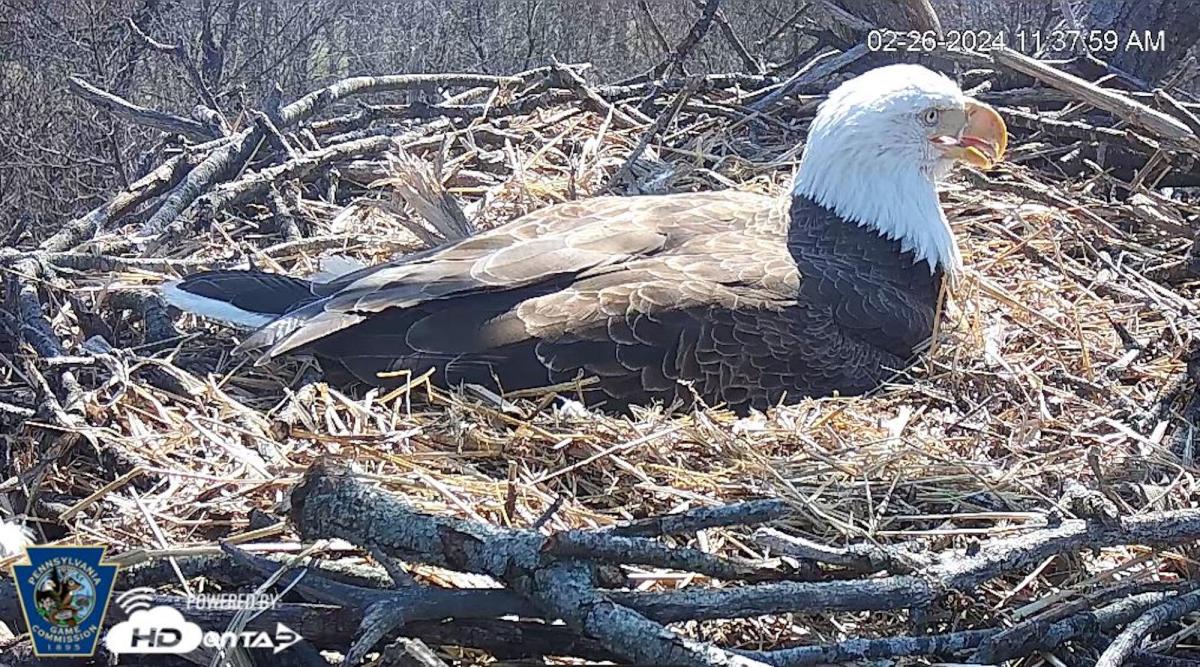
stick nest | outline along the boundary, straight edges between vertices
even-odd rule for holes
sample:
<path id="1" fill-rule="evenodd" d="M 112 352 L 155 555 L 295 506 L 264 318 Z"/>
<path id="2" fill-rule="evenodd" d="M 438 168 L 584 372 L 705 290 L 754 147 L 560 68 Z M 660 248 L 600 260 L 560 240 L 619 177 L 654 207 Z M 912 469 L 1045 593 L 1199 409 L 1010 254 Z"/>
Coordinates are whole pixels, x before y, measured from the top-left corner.
<path id="1" fill-rule="evenodd" d="M 237 544 L 253 554 L 296 554 L 306 547 L 285 518 L 288 494 L 309 465 L 325 456 L 350 464 L 361 477 L 423 512 L 545 532 L 608 527 L 651 516 L 760 497 L 783 498 L 793 511 L 773 528 L 824 545 L 875 543 L 929 551 L 960 549 L 1061 518 L 1095 519 L 1195 507 L 1194 381 L 1188 373 L 1196 332 L 1191 232 L 1200 208 L 1185 190 L 1156 187 L 1181 168 L 1165 147 L 1135 174 L 1100 166 L 1094 154 L 1109 141 L 1133 151 L 1139 134 L 1088 106 L 1067 129 L 1055 124 L 1068 105 L 1057 91 L 1034 86 L 979 95 L 1020 112 L 1010 161 L 986 174 L 961 170 L 943 187 L 943 202 L 967 266 L 947 304 L 931 349 L 918 364 L 870 397 L 811 399 L 740 419 L 717 406 L 677 414 L 654 406 L 623 417 L 590 412 L 544 391 L 499 397 L 475 390 L 441 391 L 416 377 L 399 391 L 349 394 L 325 383 L 311 362 L 295 358 L 259 367 L 233 352 L 240 333 L 165 310 L 153 291 L 162 282 L 200 268 L 245 266 L 302 275 L 390 258 L 557 203 L 602 194 L 742 189 L 775 194 L 787 190 L 819 94 L 788 95 L 759 113 L 749 107 L 778 84 L 769 77 L 721 77 L 604 87 L 582 86 L 575 68 L 557 67 L 495 82 L 466 81 L 455 98 L 415 94 L 387 104 L 320 103 L 316 109 L 242 116 L 227 135 L 164 149 L 161 166 L 94 216 L 65 225 L 55 245 L 7 256 L 8 328 L 0 359 L 6 507 L 29 524 L 39 542 L 105 544 L 111 560 L 127 565 L 220 560 L 219 540 Z M 1005 626 L 1124 587 L 1185 581 L 1191 574 L 1190 550 L 1125 546 L 1054 556 L 917 612 L 803 613 L 676 624 L 677 632 L 730 648 L 764 649 L 911 633 Z M 785 563 L 753 529 L 733 526 L 672 536 L 665 543 L 763 563 Z M 640 591 L 724 585 L 705 576 L 627 565 L 621 574 Z M 315 553 L 327 561 L 371 568 L 371 555 L 336 541 L 319 543 Z M 476 587 L 479 577 L 412 564 L 416 580 L 441 586 Z M 182 570 L 155 583 L 163 590 L 201 591 L 204 578 Z M 196 176 L 221 150 L 230 153 L 216 176 Z M 1084 487 L 1101 509 L 1070 501 L 1074 488 Z M 173 199 L 192 182 L 198 188 L 187 201 Z M 469 662 L 484 654 L 445 649 Z M 1099 138 L 1083 135 L 1080 126 L 1103 129 Z"/>

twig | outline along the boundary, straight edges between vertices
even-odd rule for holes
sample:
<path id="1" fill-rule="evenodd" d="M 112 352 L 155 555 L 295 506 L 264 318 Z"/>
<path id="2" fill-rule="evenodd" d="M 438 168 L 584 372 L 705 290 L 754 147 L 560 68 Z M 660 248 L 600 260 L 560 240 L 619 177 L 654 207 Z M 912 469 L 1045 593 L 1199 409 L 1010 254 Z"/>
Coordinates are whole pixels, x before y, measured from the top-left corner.
<path id="1" fill-rule="evenodd" d="M 1149 131 L 1162 138 L 1191 150 L 1200 150 L 1200 140 L 1186 124 L 1118 92 L 1101 88 L 1097 85 L 1007 48 L 1002 47 L 990 51 L 992 59 L 995 63 L 1025 74 L 1076 97 L 1125 121 Z"/>
<path id="2" fill-rule="evenodd" d="M 856 544 L 841 548 L 828 547 L 799 537 L 787 535 L 770 528 L 760 528 L 755 533 L 755 541 L 762 545 L 770 547 L 776 553 L 814 562 L 845 567 L 857 572 L 868 573 L 886 570 L 898 574 L 913 572 L 930 561 L 929 557 L 891 546 L 871 544 Z"/>
<path id="3" fill-rule="evenodd" d="M 630 172 L 632 166 L 648 147 L 651 141 L 675 118 L 686 102 L 691 97 L 692 89 L 684 88 L 675 97 L 668 108 L 663 111 L 655 120 L 651 127 L 644 132 L 638 143 L 616 172 L 609 178 L 602 189 L 607 190 L 623 180 Z"/>
<path id="4" fill-rule="evenodd" d="M 177 43 L 172 45 L 156 41 L 151 37 L 131 17 L 126 21 L 135 34 L 154 50 L 171 55 L 178 61 L 187 73 L 193 88 L 203 101 L 205 105 L 215 113 L 219 120 L 217 126 L 224 131 L 227 131 L 227 122 L 220 113 L 219 106 L 215 97 L 184 48 L 182 40 L 177 38 Z"/>
<path id="5" fill-rule="evenodd" d="M 1187 614 L 1200 610 L 1200 591 L 1192 591 L 1166 601 L 1146 611 L 1122 631 L 1102 654 L 1096 663 L 1096 667 L 1121 667 L 1140 645 L 1143 639 L 1156 629 Z"/>
<path id="6" fill-rule="evenodd" d="M 835 24 L 843 27 L 852 33 L 860 33 L 869 31 L 877 27 L 872 23 L 846 10 L 833 0 L 814 0 L 824 11 L 830 20 Z"/>
<path id="7" fill-rule="evenodd" d="M 867 55 L 868 49 L 865 44 L 859 44 L 844 52 L 815 58 L 770 92 L 763 97 L 763 90 L 750 97 L 750 107 L 758 111 L 762 111 L 770 107 L 797 88 L 818 82 Z"/>
<path id="8" fill-rule="evenodd" d="M 670 51 L 670 46 L 651 10 L 646 0 L 637 0 L 636 5 L 646 18 L 653 35 L 660 48 L 664 53 Z"/>
<path id="9" fill-rule="evenodd" d="M 738 56 L 746 70 L 759 74 L 763 74 L 767 71 L 762 62 L 753 56 L 731 26 L 723 10 L 718 8 L 714 14 L 713 19 L 727 41 Z M 694 6 L 703 9 L 704 5 L 703 0 L 692 0 Z"/>
<path id="10" fill-rule="evenodd" d="M 530 530 L 540 530 L 558 511 L 564 503 L 564 496 L 558 494 L 549 506 L 537 518 L 530 526 Z"/>
<path id="11" fill-rule="evenodd" d="M 760 499 L 720 506 L 702 507 L 674 514 L 642 519 L 623 526 L 617 526 L 606 530 L 617 535 L 650 537 L 663 535 L 691 533 L 708 528 L 738 525 L 752 525 L 785 518 L 791 514 L 791 509 L 785 501 L 774 499 Z"/>
<path id="12" fill-rule="evenodd" d="M 647 76 L 651 79 L 657 79 L 665 74 L 669 75 L 672 71 L 682 73 L 683 64 L 691 52 L 709 31 L 719 7 L 720 0 L 704 0 L 701 10 L 701 15 L 677 45 L 671 50 L 663 61 L 650 70 Z"/>
<path id="13" fill-rule="evenodd" d="M 801 1 L 795 8 L 792 14 L 778 25 L 762 39 L 756 41 L 754 44 L 756 50 L 761 52 L 787 30 L 793 27 L 796 23 L 809 9 L 809 3 L 806 1 Z"/>

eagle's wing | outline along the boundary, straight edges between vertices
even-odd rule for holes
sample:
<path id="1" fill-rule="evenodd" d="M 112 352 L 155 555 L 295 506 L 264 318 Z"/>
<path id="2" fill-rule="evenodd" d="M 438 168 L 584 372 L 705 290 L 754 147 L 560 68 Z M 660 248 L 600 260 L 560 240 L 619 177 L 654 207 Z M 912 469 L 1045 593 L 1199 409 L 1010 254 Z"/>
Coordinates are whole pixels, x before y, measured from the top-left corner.
<path id="1" fill-rule="evenodd" d="M 354 273 L 321 287 L 323 297 L 283 316 L 257 331 L 243 345 L 247 347 L 267 347 L 264 359 L 304 347 L 365 322 L 385 311 L 400 311 L 437 302 L 452 302 L 471 296 L 525 289 L 530 297 L 541 295 L 538 286 L 559 285 L 562 279 L 618 265 L 637 259 L 668 253 L 692 240 L 719 231 L 742 229 L 748 224 L 761 224 L 774 202 L 771 198 L 750 193 L 722 192 L 649 197 L 605 197 L 555 205 L 535 212 L 500 227 L 444 247 Z"/>
<path id="2" fill-rule="evenodd" d="M 775 399 L 792 386 L 782 375 L 794 375 L 786 366 L 816 341 L 801 339 L 804 334 L 794 326 L 800 277 L 781 237 L 734 232 L 710 234 L 667 256 L 638 259 L 618 266 L 592 270 L 562 290 L 522 302 L 513 314 L 537 340 L 536 354 L 555 382 L 581 375 L 599 377 L 599 389 L 617 403 L 643 403 L 650 399 L 690 398 L 691 390 L 707 401 L 739 405 L 750 399 L 759 404 Z"/>
<path id="3" fill-rule="evenodd" d="M 591 270 L 557 291 L 525 301 L 515 309 L 515 318 L 538 339 L 536 353 L 556 381 L 581 373 L 600 378 L 600 389 L 618 403 L 688 397 L 679 381 L 689 382 L 691 391 L 709 403 L 762 407 L 777 403 L 785 395 L 851 394 L 870 390 L 905 365 L 913 349 L 931 333 L 938 280 L 891 241 L 855 225 L 848 225 L 827 209 L 793 204 L 787 237 L 758 231 L 716 232 L 692 239 L 671 253 Z"/>

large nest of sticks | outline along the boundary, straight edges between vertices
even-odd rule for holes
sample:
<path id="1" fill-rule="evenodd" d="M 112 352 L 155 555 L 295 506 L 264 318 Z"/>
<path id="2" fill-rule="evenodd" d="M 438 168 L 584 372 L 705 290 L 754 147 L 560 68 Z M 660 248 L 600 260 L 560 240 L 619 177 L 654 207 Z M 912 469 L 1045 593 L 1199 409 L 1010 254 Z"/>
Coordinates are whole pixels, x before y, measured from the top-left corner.
<path id="1" fill-rule="evenodd" d="M 195 593 L 281 592 L 278 602 L 251 620 L 226 609 L 188 612 L 205 629 L 290 626 L 307 640 L 257 664 L 325 664 L 330 660 L 432 665 L 543 658 L 686 664 L 807 664 L 877 658 L 1066 664 L 1162 660 L 1161 651 L 1188 652 L 1193 543 L 1200 535 L 1194 455 L 1196 256 L 1198 107 L 1174 99 L 1086 83 L 1003 51 L 963 80 L 977 96 L 1000 107 L 1014 134 L 1011 160 L 987 173 L 960 171 L 942 197 L 967 265 L 927 355 L 904 375 L 869 397 L 810 400 L 739 418 L 717 406 L 680 412 L 653 406 L 625 416 L 594 413 L 557 399 L 554 389 L 506 396 L 436 389 L 417 376 L 394 392 L 353 392 L 325 383 L 314 364 L 299 358 L 259 367 L 234 352 L 239 333 L 166 309 L 155 286 L 201 268 L 248 266 L 302 275 L 389 259 L 557 202 L 597 195 L 739 189 L 776 193 L 788 187 L 815 107 L 855 58 L 818 63 L 788 80 L 743 74 L 591 87 L 583 66 L 555 66 L 511 76 L 411 75 L 346 80 L 274 109 L 220 122 L 153 116 L 79 82 L 79 91 L 121 116 L 174 131 L 143 178 L 33 250 L 6 251 L 0 393 L 6 510 L 41 543 L 100 543 L 119 565 L 118 589 L 152 586 L 160 603 L 180 607 Z M 0 611 L 13 632 L 21 631 L 10 582 L 0 582 Z M 10 639 L 14 657 L 29 646 Z"/>

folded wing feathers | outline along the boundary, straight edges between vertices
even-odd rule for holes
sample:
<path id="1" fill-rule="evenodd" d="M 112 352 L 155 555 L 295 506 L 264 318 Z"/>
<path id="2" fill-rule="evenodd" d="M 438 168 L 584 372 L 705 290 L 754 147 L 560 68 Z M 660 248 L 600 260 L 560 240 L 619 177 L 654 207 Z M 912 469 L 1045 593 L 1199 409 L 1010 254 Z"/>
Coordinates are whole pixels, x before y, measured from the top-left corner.
<path id="1" fill-rule="evenodd" d="M 533 296 L 513 310 L 530 336 L 556 333 L 613 315 L 618 310 L 696 305 L 712 299 L 730 305 L 740 297 L 722 284 L 727 266 L 703 254 L 714 251 L 737 258 L 736 264 L 757 263 L 759 273 L 765 260 L 752 259 L 753 249 L 745 246 L 745 225 L 771 206 L 772 198 L 748 193 L 722 192 L 649 197 L 605 197 L 561 204 L 536 211 L 507 225 L 440 248 L 351 274 L 326 285 L 327 297 L 264 325 L 242 347 L 264 349 L 263 360 L 291 351 L 359 323 L 373 313 L 482 291 L 518 289 L 564 275 L 580 276 L 575 284 L 543 296 Z M 508 340 L 514 336 L 512 319 L 497 321 L 499 339 Z M 729 237 L 719 242 L 705 239 L 719 231 L 729 231 Z M 643 281 L 634 294 L 622 288 Z M 682 256 L 656 256 L 668 249 Z M 694 254 L 688 251 L 690 242 L 696 245 Z"/>

